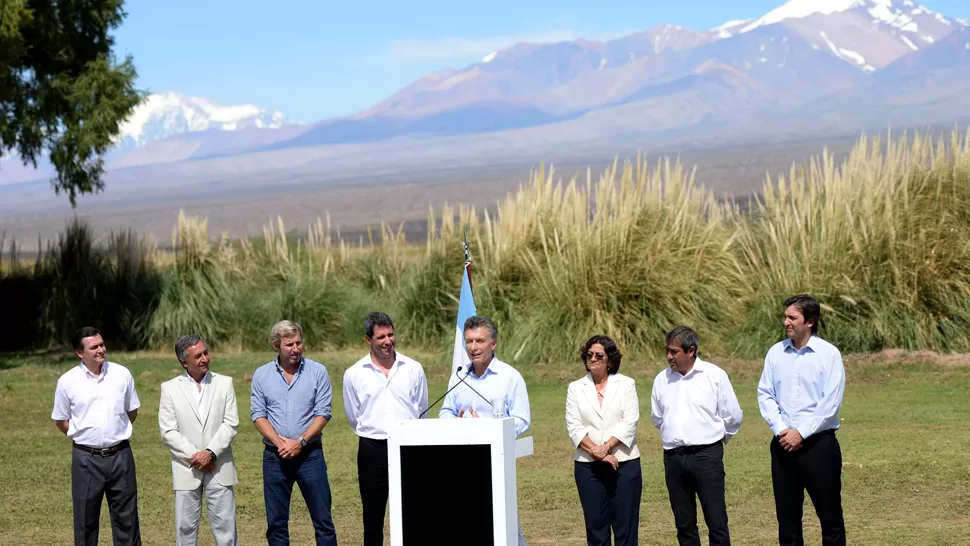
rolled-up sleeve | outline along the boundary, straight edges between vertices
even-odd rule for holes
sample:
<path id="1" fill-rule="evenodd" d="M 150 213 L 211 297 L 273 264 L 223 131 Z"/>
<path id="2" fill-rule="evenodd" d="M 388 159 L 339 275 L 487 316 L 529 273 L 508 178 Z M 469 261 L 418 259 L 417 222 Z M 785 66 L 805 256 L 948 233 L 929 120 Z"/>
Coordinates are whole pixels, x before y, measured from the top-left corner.
<path id="1" fill-rule="evenodd" d="M 254 421 L 260 418 L 268 418 L 265 398 L 263 392 L 263 387 L 264 375 L 258 369 L 253 378 L 251 385 L 251 399 L 250 406 L 251 420 Z"/>
<path id="2" fill-rule="evenodd" d="M 321 366 L 318 379 L 318 385 L 314 402 L 314 416 L 321 416 L 330 421 L 332 416 L 332 384 L 328 372 Z"/>

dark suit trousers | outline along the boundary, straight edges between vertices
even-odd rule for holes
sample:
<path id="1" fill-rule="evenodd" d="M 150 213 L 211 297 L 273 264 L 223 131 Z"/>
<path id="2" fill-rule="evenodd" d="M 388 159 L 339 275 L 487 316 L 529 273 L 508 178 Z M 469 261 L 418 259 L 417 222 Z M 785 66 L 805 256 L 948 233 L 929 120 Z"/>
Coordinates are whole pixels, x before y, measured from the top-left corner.
<path id="1" fill-rule="evenodd" d="M 364 540 L 364 546 L 384 546 L 384 523 L 389 491 L 388 462 L 388 452 L 387 441 L 360 437 L 358 449 L 358 480 L 363 512 Z"/>
<path id="2" fill-rule="evenodd" d="M 114 546 L 141 546 L 141 540 L 137 504 L 137 489 L 134 458 L 131 448 L 126 448 L 109 455 L 99 455 L 72 448 L 72 497 L 74 517 L 74 546 L 96 546 L 98 542 L 100 514 L 103 498 L 107 496 Z"/>
<path id="3" fill-rule="evenodd" d="M 828 430 L 816 434 L 805 440 L 799 450 L 789 453 L 782 448 L 777 438 L 773 438 L 770 445 L 772 478 L 778 523 L 779 541 L 780 546 L 804 546 L 802 523 L 804 494 L 807 489 L 820 521 L 823 546 L 845 546 L 846 537 L 841 498 L 841 478 L 842 456 L 834 431 Z"/>
<path id="4" fill-rule="evenodd" d="M 678 541 L 681 546 L 701 546 L 697 520 L 696 498 L 700 500 L 704 518 L 709 530 L 709 541 L 711 546 L 729 546 L 730 542 L 725 497 L 725 474 L 723 464 L 723 444 L 719 442 L 705 446 L 688 446 L 664 451 L 665 476 L 671 508 L 674 516 Z"/>
<path id="5" fill-rule="evenodd" d="M 588 546 L 610 546 L 610 532 L 612 528 L 616 546 L 634 546 L 638 544 L 638 534 L 642 487 L 642 475 L 640 458 L 620 462 L 616 471 L 606 462 L 574 462 L 574 473 L 579 496 L 584 514 Z"/>

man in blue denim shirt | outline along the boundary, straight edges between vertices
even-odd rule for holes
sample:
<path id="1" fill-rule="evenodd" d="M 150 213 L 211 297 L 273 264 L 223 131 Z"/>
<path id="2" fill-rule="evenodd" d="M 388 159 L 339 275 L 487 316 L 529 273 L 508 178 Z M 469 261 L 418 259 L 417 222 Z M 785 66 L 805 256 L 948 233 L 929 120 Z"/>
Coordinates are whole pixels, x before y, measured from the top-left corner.
<path id="1" fill-rule="evenodd" d="M 317 546 L 336 546 L 337 542 L 331 512 L 331 494 L 322 446 L 322 430 L 331 419 L 332 387 L 328 372 L 322 364 L 303 357 L 302 329 L 299 324 L 284 319 L 271 328 L 271 341 L 278 358 L 258 368 L 253 376 L 251 398 L 251 418 L 264 439 L 263 470 L 263 486 L 268 528 L 266 534 L 269 546 L 289 546 L 288 522 L 293 484 L 298 484 L 307 506 L 314 527 Z"/>

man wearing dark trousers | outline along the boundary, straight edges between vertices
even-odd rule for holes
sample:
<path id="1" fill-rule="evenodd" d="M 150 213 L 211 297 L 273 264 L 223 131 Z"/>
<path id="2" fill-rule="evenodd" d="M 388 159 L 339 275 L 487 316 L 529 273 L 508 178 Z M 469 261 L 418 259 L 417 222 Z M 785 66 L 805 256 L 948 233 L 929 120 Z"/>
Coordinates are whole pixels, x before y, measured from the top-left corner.
<path id="1" fill-rule="evenodd" d="M 83 327 L 74 334 L 73 343 L 80 364 L 62 375 L 57 382 L 52 417 L 58 429 L 72 440 L 72 500 L 74 516 L 74 546 L 94 546 L 98 544 L 100 514 L 103 498 L 107 497 L 114 546 L 141 546 L 138 512 L 135 464 L 129 441 L 140 404 L 131 373 L 119 364 L 105 360 L 106 350 L 100 331 L 91 327 Z"/>
<path id="2" fill-rule="evenodd" d="M 771 347 L 766 355 L 763 373 L 758 386 L 759 409 L 774 435 L 770 445 L 772 478 L 778 524 L 779 545 L 784 546 L 800 546 L 804 545 L 802 521 L 804 493 L 807 489 L 820 521 L 823 546 L 846 545 L 846 540 L 841 498 L 841 451 L 835 432 L 839 427 L 839 416 L 845 385 L 845 374 L 841 354 L 835 346 L 819 337 L 820 304 L 809 295 L 800 295 L 788 299 L 784 304 L 784 324 L 788 338 Z"/>
<path id="3" fill-rule="evenodd" d="M 651 415 L 654 426 L 660 429 L 663 448 L 666 484 L 680 546 L 701 546 L 697 520 L 696 499 L 699 499 L 709 531 L 710 546 L 728 546 L 730 542 L 725 496 L 725 476 L 723 462 L 724 445 L 740 430 L 743 414 L 728 376 L 723 369 L 698 357 L 699 338 L 696 332 L 685 326 L 678 326 L 666 335 L 666 356 L 669 367 L 657 375 L 653 384 L 651 400 Z"/>
<path id="4" fill-rule="evenodd" d="M 343 401 L 348 422 L 359 438 L 358 455 L 358 481 L 363 511 L 364 546 L 382 546 L 384 542 L 384 523 L 389 491 L 387 437 L 389 428 L 394 422 L 418 418 L 428 407 L 428 388 L 423 368 L 418 362 L 396 351 L 394 324 L 386 313 L 376 312 L 368 315 L 364 322 L 364 335 L 371 352 L 345 371 L 343 382 Z"/>

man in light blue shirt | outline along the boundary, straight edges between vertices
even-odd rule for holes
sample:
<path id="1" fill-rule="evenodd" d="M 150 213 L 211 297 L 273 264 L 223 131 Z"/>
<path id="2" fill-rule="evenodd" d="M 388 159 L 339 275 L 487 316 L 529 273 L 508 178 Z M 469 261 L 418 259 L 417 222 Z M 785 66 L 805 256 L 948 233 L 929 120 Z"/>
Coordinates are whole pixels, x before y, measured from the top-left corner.
<path id="1" fill-rule="evenodd" d="M 824 546 L 846 545 L 841 495 L 842 454 L 834 432 L 839 428 L 839 416 L 845 385 L 845 373 L 841 353 L 835 346 L 819 337 L 820 304 L 809 295 L 798 295 L 785 301 L 784 323 L 788 338 L 769 348 L 758 388 L 759 409 L 774 435 L 771 442 L 772 474 L 780 546 L 803 545 L 802 526 L 804 494 L 807 490 L 819 517 Z"/>
<path id="2" fill-rule="evenodd" d="M 303 356 L 302 329 L 299 324 L 284 319 L 271 328 L 271 342 L 279 357 L 257 369 L 252 379 L 251 416 L 254 424 L 263 437 L 263 486 L 268 528 L 266 534 L 269 546 L 289 546 L 288 524 L 293 482 L 298 484 L 307 506 L 315 532 L 316 546 L 336 546 L 337 542 L 331 512 L 331 493 L 322 446 L 322 431 L 332 416 L 332 386 L 326 367 Z"/>
<path id="3" fill-rule="evenodd" d="M 466 384 L 459 385 L 447 395 L 438 418 L 493 418 L 492 400 L 501 400 L 503 415 L 514 419 L 516 436 L 521 435 L 530 430 L 531 422 L 530 406 L 525 382 L 517 370 L 495 357 L 494 352 L 497 342 L 498 330 L 493 321 L 487 317 L 472 316 L 463 325 L 466 351 L 472 363 L 471 369 L 459 371 Z M 520 523 L 518 522 L 518 541 L 520 546 L 526 546 Z"/>

